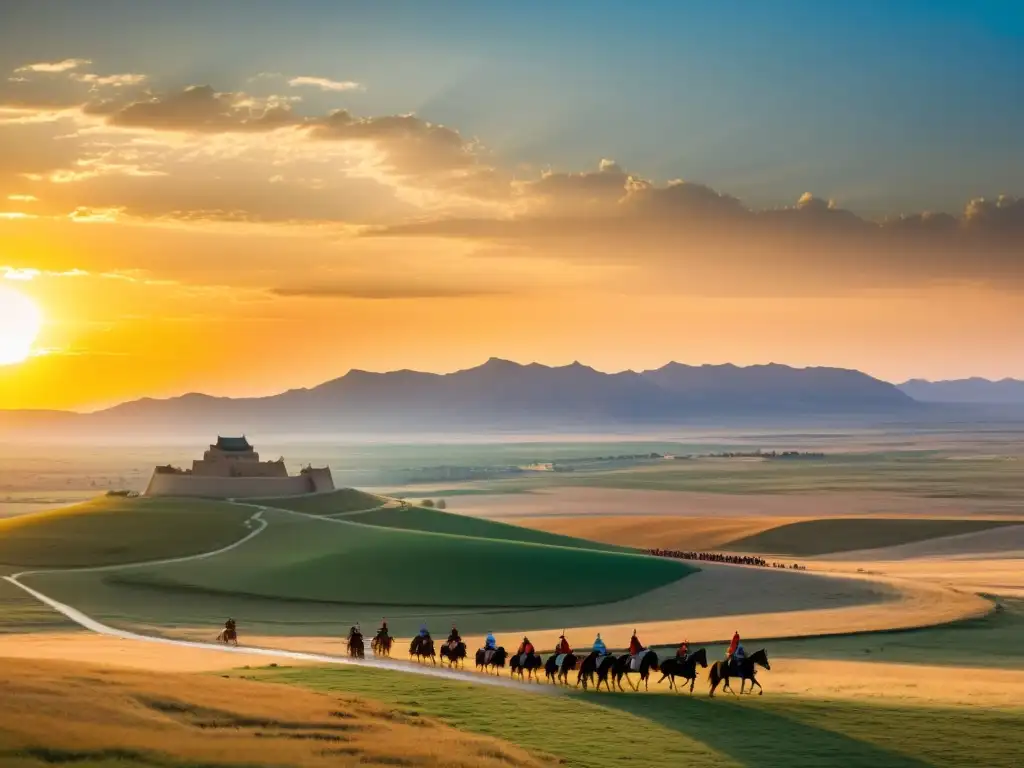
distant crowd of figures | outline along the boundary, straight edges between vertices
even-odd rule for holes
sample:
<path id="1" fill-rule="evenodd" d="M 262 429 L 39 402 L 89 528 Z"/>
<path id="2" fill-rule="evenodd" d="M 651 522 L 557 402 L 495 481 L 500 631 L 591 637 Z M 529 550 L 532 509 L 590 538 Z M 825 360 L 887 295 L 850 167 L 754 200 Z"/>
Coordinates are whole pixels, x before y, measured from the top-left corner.
<path id="1" fill-rule="evenodd" d="M 803 568 L 795 563 L 788 565 L 784 563 L 774 561 L 770 562 L 760 557 L 735 555 L 719 553 L 660 549 L 648 549 L 649 554 L 660 557 L 665 557 L 677 559 L 705 561 L 742 565 L 799 570 Z"/>

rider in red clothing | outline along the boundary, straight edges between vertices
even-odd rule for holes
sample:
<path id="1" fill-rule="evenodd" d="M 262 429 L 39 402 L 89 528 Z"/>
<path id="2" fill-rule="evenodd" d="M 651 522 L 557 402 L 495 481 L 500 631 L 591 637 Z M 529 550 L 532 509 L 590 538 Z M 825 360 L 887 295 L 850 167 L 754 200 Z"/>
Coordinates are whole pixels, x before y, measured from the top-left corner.
<path id="1" fill-rule="evenodd" d="M 688 643 L 685 639 L 679 647 L 675 656 L 682 661 L 685 661 L 688 655 Z"/>
<path id="2" fill-rule="evenodd" d="M 726 655 L 727 660 L 733 656 L 739 646 L 740 642 L 740 637 L 737 630 L 733 636 Z"/>
<path id="3" fill-rule="evenodd" d="M 629 654 L 635 656 L 642 652 L 644 648 L 638 638 L 635 629 L 631 638 L 629 648 Z"/>
<path id="4" fill-rule="evenodd" d="M 532 655 L 534 652 L 534 648 L 533 644 L 529 641 L 527 637 L 524 637 L 522 642 L 517 652 L 517 655 Z"/>
<path id="5" fill-rule="evenodd" d="M 572 650 L 567 641 L 564 635 L 560 635 L 560 641 L 556 649 L 556 654 L 568 654 L 572 652 Z"/>

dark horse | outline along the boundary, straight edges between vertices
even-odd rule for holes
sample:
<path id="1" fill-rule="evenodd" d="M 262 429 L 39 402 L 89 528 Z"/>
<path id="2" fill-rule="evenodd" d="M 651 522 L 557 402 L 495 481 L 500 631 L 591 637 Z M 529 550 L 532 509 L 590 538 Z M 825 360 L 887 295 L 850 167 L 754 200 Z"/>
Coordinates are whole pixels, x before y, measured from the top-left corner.
<path id="1" fill-rule="evenodd" d="M 492 667 L 496 675 L 505 666 L 508 655 L 504 647 L 500 646 L 489 652 L 482 648 L 476 652 L 475 661 L 477 668 L 486 671 L 488 667 Z"/>
<path id="2" fill-rule="evenodd" d="M 348 652 L 351 657 L 362 659 L 365 657 L 365 646 L 362 634 L 358 631 L 352 633 L 348 638 Z"/>
<path id="3" fill-rule="evenodd" d="M 730 668 L 730 664 L 724 661 L 718 661 L 712 664 L 709 674 L 710 689 L 709 696 L 713 696 L 720 682 L 724 682 L 723 690 L 735 693 L 731 689 L 729 684 L 730 676 L 741 676 L 741 694 L 743 693 L 746 681 L 751 681 L 750 693 L 755 685 L 759 688 L 759 695 L 763 695 L 763 690 L 760 684 L 756 679 L 756 666 L 760 666 L 767 670 L 771 669 L 765 649 L 760 649 L 743 660 L 740 664 L 738 670 Z"/>
<path id="4" fill-rule="evenodd" d="M 677 657 L 667 659 L 661 663 L 660 669 L 662 676 L 658 683 L 668 678 L 670 683 L 670 687 L 678 691 L 675 681 L 675 677 L 680 677 L 684 680 L 684 684 L 689 681 L 690 694 L 692 694 L 697 674 L 696 670 L 698 665 L 703 668 L 708 668 L 706 649 L 702 648 L 687 656 L 686 660 L 681 660 Z"/>
<path id="5" fill-rule="evenodd" d="M 582 684 L 583 689 L 587 690 L 589 683 L 593 683 L 596 675 L 597 679 L 596 691 L 603 682 L 608 690 L 611 690 L 608 677 L 616 662 L 616 657 L 610 654 L 600 655 L 592 651 L 581 663 L 577 681 L 577 688 Z"/>
<path id="6" fill-rule="evenodd" d="M 238 644 L 236 628 L 231 627 L 226 627 L 217 635 L 217 641 L 237 646 Z"/>
<path id="7" fill-rule="evenodd" d="M 549 658 L 545 664 L 545 671 L 546 679 L 553 684 L 560 681 L 568 687 L 568 673 L 576 668 L 578 660 L 577 656 L 571 652 L 565 655 L 559 667 L 558 660 L 559 654 L 554 654 Z"/>
<path id="8" fill-rule="evenodd" d="M 409 654 L 411 658 L 415 657 L 418 661 L 429 658 L 436 667 L 437 661 L 433 641 L 429 636 L 423 637 L 417 635 L 411 641 Z"/>
<path id="9" fill-rule="evenodd" d="M 542 658 L 538 654 L 534 653 L 528 655 L 523 659 L 523 654 L 516 654 L 511 657 L 509 665 L 510 667 L 510 677 L 517 673 L 522 680 L 524 671 L 527 673 L 527 680 L 534 680 L 534 672 L 543 666 Z"/>
<path id="10" fill-rule="evenodd" d="M 613 673 L 615 682 L 620 691 L 624 691 L 621 685 L 621 678 L 625 675 L 628 682 L 635 692 L 639 690 L 639 683 L 634 687 L 628 675 L 633 672 L 632 665 L 633 656 L 627 654 L 616 659 Z M 648 690 L 649 675 L 651 671 L 659 671 L 658 657 L 653 650 L 646 650 L 641 658 L 638 672 L 646 690 Z"/>
<path id="11" fill-rule="evenodd" d="M 385 656 L 390 657 L 391 652 L 392 640 L 391 636 L 386 633 L 379 633 L 371 640 L 371 648 L 374 654 L 380 656 Z"/>
<path id="12" fill-rule="evenodd" d="M 450 666 L 456 666 L 464 662 L 467 655 L 467 650 L 464 642 L 458 640 L 453 649 L 451 642 L 446 642 L 441 645 L 439 654 L 442 661 L 447 661 Z"/>

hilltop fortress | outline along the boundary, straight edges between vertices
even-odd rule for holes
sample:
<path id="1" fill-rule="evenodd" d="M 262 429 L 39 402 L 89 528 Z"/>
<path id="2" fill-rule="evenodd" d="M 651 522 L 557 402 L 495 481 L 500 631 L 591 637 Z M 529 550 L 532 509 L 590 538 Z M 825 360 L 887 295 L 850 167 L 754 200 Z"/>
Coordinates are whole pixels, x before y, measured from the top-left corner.
<path id="1" fill-rule="evenodd" d="M 289 475 L 283 460 L 261 461 L 259 455 L 244 436 L 239 438 L 221 437 L 205 452 L 202 460 L 195 460 L 190 470 L 167 465 L 156 467 L 145 492 L 145 496 L 183 496 L 213 498 L 246 498 L 291 496 L 335 490 L 330 468 L 305 467 L 298 475 Z"/>

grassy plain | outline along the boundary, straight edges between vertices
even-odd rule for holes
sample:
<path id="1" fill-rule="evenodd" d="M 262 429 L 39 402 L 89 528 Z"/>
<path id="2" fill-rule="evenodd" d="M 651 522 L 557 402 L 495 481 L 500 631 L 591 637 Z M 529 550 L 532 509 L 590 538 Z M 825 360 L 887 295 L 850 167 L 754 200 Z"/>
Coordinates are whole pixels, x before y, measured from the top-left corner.
<path id="1" fill-rule="evenodd" d="M 1020 524 L 1014 521 L 909 518 L 848 518 L 830 517 L 823 519 L 798 521 L 761 531 L 755 534 L 720 544 L 720 548 L 731 551 L 767 553 L 800 556 L 811 556 L 899 545 L 943 537 L 979 532 L 1003 526 Z"/>
<path id="2" fill-rule="evenodd" d="M 228 545 L 245 535 L 244 521 L 253 516 L 254 510 L 225 503 L 205 500 L 128 498 L 103 496 L 89 502 L 44 512 L 0 520 L 0 565 L 31 568 L 66 568 L 100 566 L 144 561 L 197 554 Z"/>
<path id="3" fill-rule="evenodd" d="M 235 550 L 204 560 L 130 569 L 109 575 L 110 580 L 173 590 L 239 594 L 283 599 L 371 605 L 407 605 L 489 608 L 538 608 L 611 602 L 626 599 L 692 574 L 694 567 L 678 562 L 630 554 L 610 553 L 572 547 L 560 547 L 360 525 L 345 521 L 287 517 L 280 512 L 266 531 Z"/>
<path id="4" fill-rule="evenodd" d="M 618 546 L 566 535 L 555 534 L 521 526 L 422 507 L 411 506 L 407 507 L 388 507 L 346 517 L 349 521 L 374 526 L 402 530 L 423 531 L 478 538 L 494 539 L 556 546 L 614 551 L 629 551 L 628 547 Z"/>
<path id="5" fill-rule="evenodd" d="M 7 666 L 0 703 L 0 763 L 10 768 L 37 768 L 65 763 L 91 768 L 135 767 L 216 768 L 232 766 L 345 766 L 368 765 L 496 767 L 550 765 L 553 761 L 493 737 L 462 733 L 434 719 L 344 693 L 318 693 L 293 687 L 199 675 L 176 675 L 46 662 L 23 662 Z"/>
<path id="6" fill-rule="evenodd" d="M 235 673 L 322 690 L 363 693 L 411 712 L 436 717 L 463 730 L 506 738 L 528 749 L 550 753 L 570 764 L 589 766 L 619 765 L 625 761 L 651 766 L 753 766 L 797 768 L 829 765 L 906 768 L 965 765 L 1014 766 L 1024 761 L 1024 744 L 1010 736 L 1024 724 L 1024 710 L 1001 711 L 959 707 L 895 706 L 844 701 L 820 701 L 770 695 L 748 699 L 656 695 L 611 695 L 525 696 L 513 691 L 474 688 L 465 684 L 362 669 L 277 668 Z"/>

